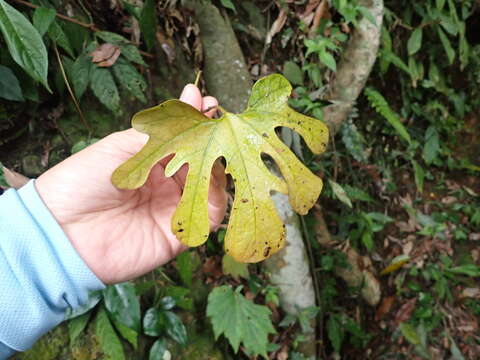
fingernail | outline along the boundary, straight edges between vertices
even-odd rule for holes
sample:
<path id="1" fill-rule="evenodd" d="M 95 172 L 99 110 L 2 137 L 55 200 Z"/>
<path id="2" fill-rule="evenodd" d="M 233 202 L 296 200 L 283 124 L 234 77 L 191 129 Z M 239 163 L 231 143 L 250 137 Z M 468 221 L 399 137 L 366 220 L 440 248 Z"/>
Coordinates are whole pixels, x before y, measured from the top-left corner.
<path id="1" fill-rule="evenodd" d="M 180 96 L 180 100 L 187 98 L 192 95 L 195 90 L 195 85 L 193 84 L 187 84 L 184 88 Z"/>

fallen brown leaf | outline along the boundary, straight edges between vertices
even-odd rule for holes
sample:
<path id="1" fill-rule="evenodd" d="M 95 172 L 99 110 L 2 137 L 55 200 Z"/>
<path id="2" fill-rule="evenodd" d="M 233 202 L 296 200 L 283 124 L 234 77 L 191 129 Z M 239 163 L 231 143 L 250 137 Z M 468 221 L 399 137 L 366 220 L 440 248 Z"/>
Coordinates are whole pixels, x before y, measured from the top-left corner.
<path id="1" fill-rule="evenodd" d="M 330 15 L 328 11 L 328 3 L 326 0 L 322 0 L 322 1 L 316 9 L 315 12 L 312 25 L 309 32 L 309 36 L 312 37 L 315 35 L 321 21 L 321 19 L 330 17 Z"/>
<path id="2" fill-rule="evenodd" d="M 203 264 L 202 269 L 204 273 L 210 275 L 216 279 L 222 276 L 223 273 L 222 270 L 221 262 L 220 257 L 216 256 L 212 256 L 207 258 Z"/>
<path id="3" fill-rule="evenodd" d="M 343 279 L 351 287 L 361 287 L 361 294 L 364 300 L 371 306 L 376 306 L 379 302 L 381 298 L 381 290 L 380 283 L 373 272 L 374 270 L 370 258 L 358 254 L 356 250 L 352 248 L 348 248 L 345 251 L 350 268 L 337 267 L 335 270 L 335 274 Z"/>
<path id="4" fill-rule="evenodd" d="M 304 12 L 298 15 L 298 16 L 301 21 L 307 26 L 310 26 L 314 16 L 314 11 L 315 9 L 319 4 L 321 0 L 309 0 L 309 1 L 306 6 Z"/>
<path id="5" fill-rule="evenodd" d="M 478 288 L 464 288 L 460 296 L 462 298 L 480 298 L 480 289 Z"/>
<path id="6" fill-rule="evenodd" d="M 272 25 L 272 26 L 269 31 L 266 38 L 266 45 L 268 46 L 271 42 L 274 36 L 281 31 L 286 22 L 287 16 L 287 15 L 286 11 L 282 8 L 279 13 L 278 17 L 277 18 Z"/>
<path id="7" fill-rule="evenodd" d="M 480 239 L 480 233 L 472 233 L 470 234 L 469 235 L 469 240 L 472 241 L 479 241 Z"/>
<path id="8" fill-rule="evenodd" d="M 379 321 L 385 315 L 389 313 L 395 301 L 395 296 L 391 296 L 383 298 L 382 302 L 378 308 L 377 309 L 375 316 L 375 321 Z"/>
<path id="9" fill-rule="evenodd" d="M 288 358 L 288 349 L 285 345 L 281 350 L 281 351 L 277 353 L 276 360 L 287 360 Z"/>
<path id="10" fill-rule="evenodd" d="M 417 300 L 417 298 L 412 298 L 402 305 L 397 312 L 395 316 L 394 322 L 397 327 L 400 323 L 408 321 L 411 316 L 412 313 L 415 308 Z"/>
<path id="11" fill-rule="evenodd" d="M 92 58 L 92 62 L 97 64 L 97 66 L 102 67 L 109 67 L 113 66 L 120 55 L 121 51 L 119 47 L 109 43 L 104 43 L 91 52 L 90 55 Z"/>
<path id="12" fill-rule="evenodd" d="M 443 198 L 442 197 L 441 202 L 446 205 L 450 205 L 459 201 L 458 200 L 456 197 L 452 196 L 447 196 Z"/>

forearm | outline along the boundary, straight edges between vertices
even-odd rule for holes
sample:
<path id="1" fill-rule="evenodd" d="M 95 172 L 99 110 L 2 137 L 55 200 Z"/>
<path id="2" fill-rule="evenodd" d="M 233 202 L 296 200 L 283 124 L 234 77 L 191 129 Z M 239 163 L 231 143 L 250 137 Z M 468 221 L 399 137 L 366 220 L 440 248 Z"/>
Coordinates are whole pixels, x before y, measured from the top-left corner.
<path id="1" fill-rule="evenodd" d="M 0 309 L 0 359 L 7 358 L 10 350 L 23 351 L 31 347 L 39 337 L 61 322 L 67 309 L 78 307 L 87 301 L 89 292 L 103 288 L 103 284 L 84 263 L 38 195 L 32 181 L 18 191 L 10 190 L 0 197 Z"/>

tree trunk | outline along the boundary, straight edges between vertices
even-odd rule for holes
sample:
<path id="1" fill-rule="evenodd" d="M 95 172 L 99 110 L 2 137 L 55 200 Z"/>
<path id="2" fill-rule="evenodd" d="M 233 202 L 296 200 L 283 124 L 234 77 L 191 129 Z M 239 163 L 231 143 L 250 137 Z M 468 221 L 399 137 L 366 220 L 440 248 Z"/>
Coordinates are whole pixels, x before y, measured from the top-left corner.
<path id="1" fill-rule="evenodd" d="M 372 24 L 369 20 L 363 17 L 355 28 L 341 59 L 339 64 L 327 98 L 333 104 L 324 108 L 324 117 L 333 136 L 340 128 L 343 122 L 348 116 L 353 107 L 355 102 L 363 89 L 372 69 L 377 57 L 384 11 L 384 7 L 383 0 L 361 0 L 358 4 L 367 8 L 375 19 L 376 25 Z"/>

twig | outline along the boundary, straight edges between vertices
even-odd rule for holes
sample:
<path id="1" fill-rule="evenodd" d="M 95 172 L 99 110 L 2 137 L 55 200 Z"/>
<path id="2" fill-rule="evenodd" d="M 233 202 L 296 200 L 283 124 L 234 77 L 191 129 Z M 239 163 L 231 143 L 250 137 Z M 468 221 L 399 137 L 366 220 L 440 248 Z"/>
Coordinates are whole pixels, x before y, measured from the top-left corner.
<path id="1" fill-rule="evenodd" d="M 91 14 L 88 10 L 83 3 L 83 1 L 81 0 L 77 0 L 77 2 L 82 9 L 88 17 L 91 24 L 92 22 L 93 24 L 93 18 Z"/>
<path id="2" fill-rule="evenodd" d="M 64 15 L 57 12 L 56 16 L 64 20 L 74 23 L 78 25 L 89 29 L 93 31 L 99 31 L 99 30 L 93 23 L 89 24 L 82 22 Z M 28 7 L 35 9 L 39 8 L 39 6 L 24 0 L 11 0 L 13 1 Z"/>
<path id="3" fill-rule="evenodd" d="M 199 71 L 196 76 L 196 78 L 194 84 L 194 85 L 198 87 L 200 79 L 202 74 L 202 70 L 199 70 Z"/>
<path id="4" fill-rule="evenodd" d="M 84 116 L 84 115 L 76 98 L 72 90 L 64 69 L 60 56 L 58 49 L 55 43 L 54 42 L 53 46 L 60 68 L 62 76 L 68 91 L 74 103 L 78 113 L 82 121 L 89 133 L 90 136 L 92 132 L 92 129 L 90 125 Z"/>
<path id="5" fill-rule="evenodd" d="M 339 160 L 338 155 L 336 149 L 335 139 L 333 134 L 331 133 L 330 132 L 330 137 L 333 150 L 334 165 L 333 174 L 333 178 L 335 182 L 337 182 L 337 178 L 339 165 Z"/>
<path id="6" fill-rule="evenodd" d="M 95 24 L 93 23 L 85 23 L 57 12 L 56 11 L 56 16 L 61 19 L 67 21 L 71 22 L 78 25 L 88 29 L 94 32 L 101 31 L 101 29 L 97 28 Z M 13 1 L 28 7 L 35 9 L 39 8 L 39 6 L 24 0 L 11 0 Z M 138 51 L 144 56 L 150 58 L 154 58 L 155 56 L 154 55 L 144 51 L 140 50 Z"/>

